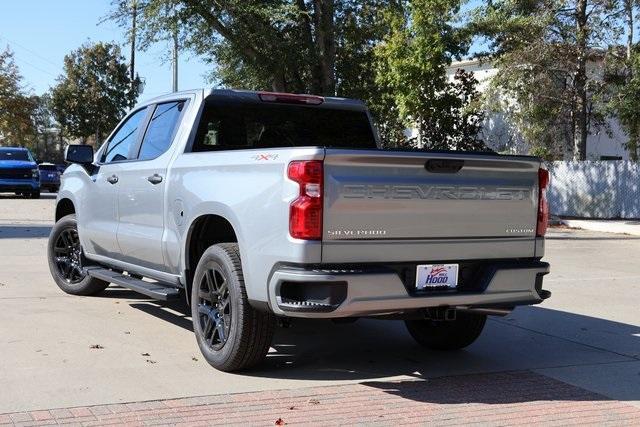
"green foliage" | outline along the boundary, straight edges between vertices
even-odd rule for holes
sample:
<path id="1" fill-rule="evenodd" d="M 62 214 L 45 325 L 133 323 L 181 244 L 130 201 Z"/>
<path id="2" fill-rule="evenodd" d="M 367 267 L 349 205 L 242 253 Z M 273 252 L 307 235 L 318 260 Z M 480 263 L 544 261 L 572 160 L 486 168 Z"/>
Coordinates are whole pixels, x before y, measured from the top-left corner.
<path id="1" fill-rule="evenodd" d="M 137 34 L 139 46 L 144 50 L 156 41 L 169 39 L 177 28 L 181 48 L 190 51 L 212 65 L 211 81 L 221 86 L 258 90 L 267 90 L 362 97 L 373 91 L 373 73 L 370 67 L 373 47 L 385 32 L 377 17 L 377 9 L 389 2 L 382 0 L 277 0 L 259 1 L 235 0 L 208 2 L 197 0 L 137 0 L 138 16 Z M 111 18 L 127 29 L 130 24 L 130 0 L 114 0 Z"/>
<path id="2" fill-rule="evenodd" d="M 13 54 L 8 48 L 0 53 L 0 145 L 9 146 L 30 146 L 34 139 L 36 130 L 32 118 L 36 104 L 32 96 L 23 88 L 22 77 L 13 59 Z"/>
<path id="3" fill-rule="evenodd" d="M 588 135 L 606 131 L 605 108 L 599 100 L 605 90 L 602 80 L 601 64 L 606 61 L 606 47 L 621 34 L 616 1 L 581 0 L 496 0 L 476 9 L 472 21 L 472 32 L 489 40 L 489 56 L 499 71 L 492 81 L 492 90 L 486 95 L 487 109 L 504 113 L 509 121 L 515 125 L 525 141 L 535 152 L 544 153 L 547 158 L 586 158 L 586 140 Z"/>
<path id="4" fill-rule="evenodd" d="M 57 84 L 52 90 L 51 99 L 53 114 L 65 135 L 85 140 L 90 136 L 94 136 L 96 144 L 100 144 L 104 136 L 115 127 L 130 105 L 134 103 L 143 87 L 139 78 L 131 82 L 126 64 L 118 46 L 114 44 L 104 43 L 86 44 L 66 56 L 64 62 L 64 75 L 59 76 Z"/>
<path id="5" fill-rule="evenodd" d="M 448 83 L 446 70 L 452 59 L 461 55 L 468 49 L 469 35 L 457 23 L 460 0 L 418 0 L 414 1 L 364 0 L 291 0 L 202 2 L 197 0 L 137 0 L 139 45 L 145 48 L 155 41 L 169 39 L 178 27 L 181 47 L 189 50 L 213 65 L 212 80 L 225 87 L 335 95 L 363 99 L 370 105 L 383 138 L 391 144 L 410 145 L 404 136 L 405 127 L 419 124 L 427 148 L 468 148 L 482 145 L 477 141 L 480 119 L 478 111 L 469 108 L 477 96 L 472 77 L 460 74 L 456 82 Z M 125 27 L 130 26 L 130 0 L 113 1 L 114 10 L 110 17 Z"/>
<path id="6" fill-rule="evenodd" d="M 622 79 L 613 82 L 612 89 L 613 93 L 609 102 L 609 108 L 612 115 L 618 119 L 628 136 L 628 140 L 626 146 L 632 160 L 638 161 L 639 157 L 640 143 L 640 50 L 637 45 L 629 57 L 625 59 L 617 70 L 621 71 Z"/>
<path id="7" fill-rule="evenodd" d="M 455 25 L 461 5 L 460 0 L 415 0 L 400 3 L 386 9 L 383 17 L 391 31 L 376 48 L 376 81 L 386 95 L 383 107 L 393 104 L 401 121 L 408 127 L 418 127 L 418 140 L 413 144 L 424 148 L 435 149 L 478 150 L 484 147 L 478 136 L 483 116 L 476 104 L 479 95 L 475 88 L 477 82 L 470 73 L 459 70 L 451 82 L 447 75 L 447 68 L 454 58 L 460 58 L 468 50 L 469 36 L 465 29 Z M 391 146 L 403 146 L 403 141 L 391 140 L 386 143 Z M 393 121 L 388 126 L 392 131 L 398 128 Z M 398 137 L 397 132 L 392 132 L 388 137 Z"/>

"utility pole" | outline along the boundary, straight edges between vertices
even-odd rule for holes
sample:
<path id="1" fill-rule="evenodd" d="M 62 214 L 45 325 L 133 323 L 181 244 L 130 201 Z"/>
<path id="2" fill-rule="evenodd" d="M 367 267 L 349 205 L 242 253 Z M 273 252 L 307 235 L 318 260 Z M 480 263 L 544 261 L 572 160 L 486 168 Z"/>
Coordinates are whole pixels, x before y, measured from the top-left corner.
<path id="1" fill-rule="evenodd" d="M 131 38 L 130 43 L 131 47 L 130 56 L 130 76 L 132 91 L 135 77 L 135 50 L 136 36 L 137 14 L 137 0 L 131 0 L 132 4 L 132 17 Z"/>
<path id="2" fill-rule="evenodd" d="M 135 104 L 135 99 L 133 99 L 133 95 L 135 92 L 135 78 L 136 80 L 135 69 L 136 36 L 137 14 L 137 0 L 131 0 L 131 9 L 132 20 L 131 33 L 130 48 L 131 46 L 130 55 L 130 83 L 131 103 L 130 107 L 133 108 Z"/>
<path id="3" fill-rule="evenodd" d="M 173 83 L 172 88 L 173 92 L 178 92 L 178 25 L 177 18 L 174 25 L 173 34 L 173 46 L 172 63 L 173 79 Z"/>

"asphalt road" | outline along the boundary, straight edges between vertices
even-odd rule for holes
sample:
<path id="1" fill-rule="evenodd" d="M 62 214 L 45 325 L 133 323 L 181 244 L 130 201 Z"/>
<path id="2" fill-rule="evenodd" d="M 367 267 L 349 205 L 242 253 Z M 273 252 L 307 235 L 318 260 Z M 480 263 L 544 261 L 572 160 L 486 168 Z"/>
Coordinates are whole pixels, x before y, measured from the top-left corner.
<path id="1" fill-rule="evenodd" d="M 640 407 L 640 237 L 555 229 L 549 233 L 546 258 L 552 265 L 552 272 L 544 282 L 554 296 L 540 306 L 520 308 L 506 318 L 492 318 L 482 337 L 465 351 L 449 354 L 425 351 L 413 343 L 400 322 L 368 320 L 338 325 L 328 321 L 296 322 L 291 328 L 278 331 L 266 363 L 259 370 L 239 375 L 221 373 L 209 367 L 198 352 L 186 307 L 180 304 L 163 305 L 127 290 L 111 287 L 97 297 L 72 297 L 61 292 L 50 278 L 46 258 L 46 241 L 52 224 L 54 197 L 43 193 L 43 200 L 26 200 L 0 196 L 0 413 L 17 411 L 229 393 L 399 379 L 446 377 L 463 374 L 529 370 Z"/>

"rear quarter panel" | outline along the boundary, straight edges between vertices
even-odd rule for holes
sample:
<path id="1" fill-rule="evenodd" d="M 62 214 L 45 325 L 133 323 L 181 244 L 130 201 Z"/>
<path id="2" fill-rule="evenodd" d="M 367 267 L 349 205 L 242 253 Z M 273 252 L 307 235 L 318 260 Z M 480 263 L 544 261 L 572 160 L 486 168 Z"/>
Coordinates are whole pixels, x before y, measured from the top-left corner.
<path id="1" fill-rule="evenodd" d="M 225 218 L 233 225 L 239 244 L 244 274 L 249 300 L 267 301 L 267 282 L 274 265 L 279 262 L 316 263 L 321 261 L 321 243 L 297 240 L 290 237 L 288 221 L 290 203 L 299 195 L 298 185 L 286 177 L 287 164 L 292 160 L 323 159 L 325 150 L 317 148 L 286 148 L 187 153 L 176 158 L 169 171 L 167 234 L 166 240 L 167 258 L 171 268 L 184 273 L 186 266 L 186 255 L 185 250 L 190 229 L 200 216 L 214 214 Z M 179 216 L 180 211 L 184 212 L 184 220 Z"/>

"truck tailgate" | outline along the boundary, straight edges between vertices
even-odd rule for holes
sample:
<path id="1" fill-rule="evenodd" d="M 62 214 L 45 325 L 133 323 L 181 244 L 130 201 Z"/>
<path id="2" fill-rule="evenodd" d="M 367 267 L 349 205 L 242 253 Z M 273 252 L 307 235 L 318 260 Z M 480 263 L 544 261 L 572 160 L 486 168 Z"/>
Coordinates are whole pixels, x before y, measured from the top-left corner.
<path id="1" fill-rule="evenodd" d="M 378 151 L 366 151 L 327 149 L 324 163 L 325 187 L 323 242 L 339 241 L 434 240 L 483 239 L 492 240 L 522 238 L 531 241 L 535 239 L 537 217 L 539 161 L 534 158 L 491 155 Z M 323 245 L 323 259 L 331 257 L 331 245 Z M 521 254 L 514 253 L 513 257 L 531 256 L 529 251 Z"/>

